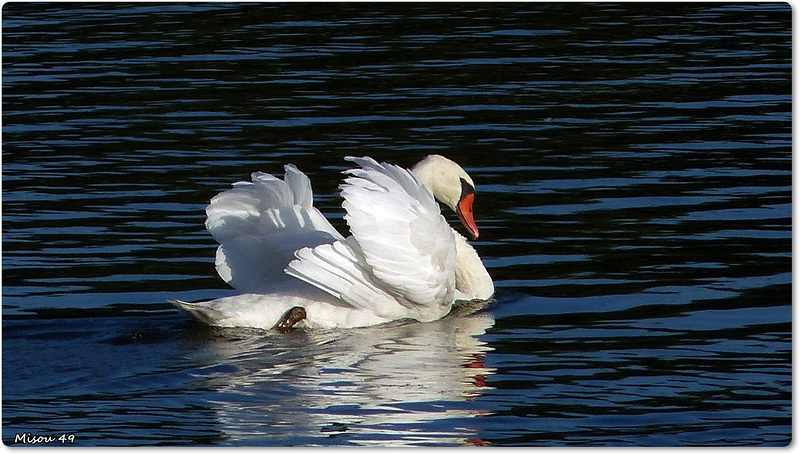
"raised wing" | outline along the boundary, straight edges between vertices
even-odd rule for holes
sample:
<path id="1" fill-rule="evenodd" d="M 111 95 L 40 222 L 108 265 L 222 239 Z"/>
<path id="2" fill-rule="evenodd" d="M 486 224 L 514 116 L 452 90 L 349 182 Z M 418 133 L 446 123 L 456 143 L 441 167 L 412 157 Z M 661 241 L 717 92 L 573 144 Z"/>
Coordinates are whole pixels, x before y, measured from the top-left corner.
<path id="1" fill-rule="evenodd" d="M 332 242 L 343 238 L 313 205 L 311 185 L 308 177 L 292 165 L 286 165 L 284 179 L 279 179 L 272 175 L 260 172 L 252 173 L 252 182 L 236 182 L 231 189 L 214 196 L 207 208 L 206 228 L 220 244 L 216 256 L 216 268 L 220 276 L 233 287 L 244 292 L 263 292 L 273 288 L 282 281 L 287 279 L 284 270 L 298 249 Z"/>
<path id="2" fill-rule="evenodd" d="M 286 273 L 307 282 L 340 300 L 343 305 L 368 311 L 389 321 L 406 317 L 421 318 L 416 312 L 403 305 L 383 288 L 382 284 L 376 280 L 362 258 L 355 252 L 359 249 L 351 236 L 345 240 L 310 248 L 303 248 L 296 253 L 297 260 L 291 262 L 287 268 Z"/>
<path id="3" fill-rule="evenodd" d="M 370 158 L 349 158 L 361 167 L 348 170 L 349 174 L 341 188 L 347 213 L 345 217 L 353 236 L 342 242 L 298 251 L 298 260 L 291 262 L 287 272 L 341 298 L 354 306 L 375 311 L 395 311 L 398 304 L 407 316 L 422 320 L 431 320 L 443 316 L 452 304 L 455 286 L 455 263 L 456 249 L 454 236 L 432 195 L 409 171 L 394 165 L 376 162 Z"/>

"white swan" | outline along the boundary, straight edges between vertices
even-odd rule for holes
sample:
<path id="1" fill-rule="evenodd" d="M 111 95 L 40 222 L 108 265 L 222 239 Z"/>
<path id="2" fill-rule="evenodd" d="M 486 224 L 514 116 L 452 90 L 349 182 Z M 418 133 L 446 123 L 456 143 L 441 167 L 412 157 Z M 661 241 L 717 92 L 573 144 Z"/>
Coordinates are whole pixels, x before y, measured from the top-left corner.
<path id="1" fill-rule="evenodd" d="M 488 300 L 494 293 L 493 283 L 479 257 L 463 236 L 451 228 L 441 214 L 434 197 L 456 212 L 471 236 L 479 236 L 472 212 L 474 185 L 469 175 L 457 163 L 438 155 L 430 155 L 408 170 L 367 157 L 346 159 L 360 166 L 345 172 L 349 175 L 340 187 L 351 236 L 344 238 L 312 204 L 312 190 L 308 177 L 291 164 L 286 165 L 283 180 L 262 172 L 252 173 L 252 182 L 239 182 L 213 198 L 207 208 L 206 227 L 220 244 L 216 257 L 216 269 L 223 279 L 243 294 L 197 303 L 178 301 L 171 302 L 208 324 L 225 327 L 249 327 L 285 331 L 294 327 L 341 328 L 368 326 L 406 318 L 424 322 L 436 320 L 447 314 L 457 300 Z"/>

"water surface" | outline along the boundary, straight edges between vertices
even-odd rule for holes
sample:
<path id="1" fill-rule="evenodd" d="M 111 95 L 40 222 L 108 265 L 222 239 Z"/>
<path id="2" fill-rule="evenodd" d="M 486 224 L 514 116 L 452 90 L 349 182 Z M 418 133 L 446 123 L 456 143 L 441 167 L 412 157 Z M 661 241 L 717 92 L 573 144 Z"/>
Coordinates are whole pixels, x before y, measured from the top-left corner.
<path id="1" fill-rule="evenodd" d="M 17 434 L 74 435 L 79 445 L 640 445 L 788 445 L 791 440 L 791 11 L 787 4 L 106 4 L 9 4 L 2 9 L 3 442 L 13 445 Z M 461 308 L 441 321 L 330 332 L 296 332 L 286 335 L 205 328 L 166 303 L 168 299 L 199 300 L 233 294 L 213 270 L 214 242 L 203 226 L 205 205 L 212 196 L 257 170 L 279 174 L 289 161 L 312 177 L 316 203 L 338 229 L 346 229 L 337 188 L 347 155 L 365 155 L 410 167 L 427 153 L 443 153 L 463 165 L 477 183 L 476 214 L 482 237 L 475 243 L 496 283 L 496 299 L 483 308 Z"/>

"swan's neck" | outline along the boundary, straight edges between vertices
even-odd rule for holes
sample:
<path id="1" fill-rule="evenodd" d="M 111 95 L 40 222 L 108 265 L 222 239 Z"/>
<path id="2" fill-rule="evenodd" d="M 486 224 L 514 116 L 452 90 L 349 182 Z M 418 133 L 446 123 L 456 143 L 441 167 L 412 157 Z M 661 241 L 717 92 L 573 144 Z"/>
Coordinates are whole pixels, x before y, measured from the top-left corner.
<path id="1" fill-rule="evenodd" d="M 457 300 L 488 300 L 494 293 L 494 288 L 492 280 L 474 248 L 468 244 L 466 238 L 454 230 L 453 231 L 456 242 L 456 276 L 455 283 Z"/>

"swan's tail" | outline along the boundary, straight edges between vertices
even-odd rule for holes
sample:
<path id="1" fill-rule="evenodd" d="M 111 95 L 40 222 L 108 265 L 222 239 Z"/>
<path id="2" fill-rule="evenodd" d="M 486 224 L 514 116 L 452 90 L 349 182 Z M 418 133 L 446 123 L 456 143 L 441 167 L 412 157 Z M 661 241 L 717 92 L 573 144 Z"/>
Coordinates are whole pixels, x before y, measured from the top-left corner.
<path id="1" fill-rule="evenodd" d="M 169 302 L 179 308 L 187 311 L 194 317 L 200 321 L 210 325 L 214 325 L 216 321 L 225 318 L 224 314 L 208 305 L 209 302 L 187 302 L 179 300 L 169 300 Z"/>

